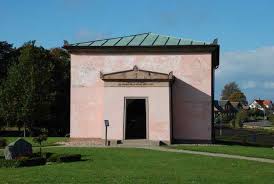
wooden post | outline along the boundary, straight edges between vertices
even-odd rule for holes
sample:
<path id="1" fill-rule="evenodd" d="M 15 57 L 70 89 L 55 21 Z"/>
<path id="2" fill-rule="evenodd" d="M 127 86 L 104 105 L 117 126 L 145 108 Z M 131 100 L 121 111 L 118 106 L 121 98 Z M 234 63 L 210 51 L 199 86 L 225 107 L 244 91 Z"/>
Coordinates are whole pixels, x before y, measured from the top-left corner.
<path id="1" fill-rule="evenodd" d="M 106 130 L 105 128 L 105 146 L 108 146 L 107 135 L 107 126 L 105 126 Z"/>

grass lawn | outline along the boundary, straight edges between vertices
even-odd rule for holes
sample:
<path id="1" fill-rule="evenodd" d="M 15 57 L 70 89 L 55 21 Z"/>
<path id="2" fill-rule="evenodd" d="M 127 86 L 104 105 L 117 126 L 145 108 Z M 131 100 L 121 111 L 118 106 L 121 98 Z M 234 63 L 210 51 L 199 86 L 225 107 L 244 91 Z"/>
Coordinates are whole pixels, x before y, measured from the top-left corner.
<path id="1" fill-rule="evenodd" d="M 83 155 L 84 161 L 70 163 L 56 164 L 35 167 L 0 169 L 0 179 L 1 183 L 26 183 L 30 184 L 35 183 L 109 183 L 113 184 L 128 183 L 191 183 L 197 184 L 201 183 L 206 184 L 219 183 L 217 184 L 228 183 L 237 183 L 261 184 L 265 183 L 268 184 L 274 181 L 274 164 L 269 164 L 251 161 L 228 159 L 194 155 L 138 149 L 122 148 L 63 148 L 44 148 L 48 151 L 56 153 L 79 153 Z"/>
<path id="2" fill-rule="evenodd" d="M 48 137 L 47 141 L 43 142 L 42 145 L 43 146 L 52 146 L 56 145 L 57 142 L 65 141 L 69 138 L 61 137 Z M 27 141 L 31 143 L 34 147 L 39 146 L 39 144 L 33 142 L 33 138 L 31 137 L 25 137 L 27 138 L 23 138 Z M 19 138 L 17 137 L 4 137 L 7 141 L 8 144 L 16 140 L 17 139 Z"/>
<path id="3" fill-rule="evenodd" d="M 200 146 L 192 145 L 181 145 L 177 146 L 169 146 L 172 148 L 189 150 L 196 151 L 208 152 L 215 153 L 222 153 L 234 155 L 239 155 L 243 156 L 256 157 L 265 158 L 274 159 L 274 149 L 270 148 L 258 147 L 247 146 L 231 145 L 216 145 L 208 146 L 198 145 Z"/>

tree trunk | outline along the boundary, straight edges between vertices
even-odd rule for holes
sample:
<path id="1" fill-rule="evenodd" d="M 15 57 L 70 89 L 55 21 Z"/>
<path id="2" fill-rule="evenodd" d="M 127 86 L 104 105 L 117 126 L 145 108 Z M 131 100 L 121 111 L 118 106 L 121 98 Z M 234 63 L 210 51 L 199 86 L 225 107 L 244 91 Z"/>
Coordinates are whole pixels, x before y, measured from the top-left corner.
<path id="1" fill-rule="evenodd" d="M 40 145 L 40 155 L 42 158 L 42 151 L 41 142 L 39 143 Z"/>
<path id="2" fill-rule="evenodd" d="M 24 137 L 26 137 L 26 128 L 25 121 L 23 127 L 24 125 Z"/>

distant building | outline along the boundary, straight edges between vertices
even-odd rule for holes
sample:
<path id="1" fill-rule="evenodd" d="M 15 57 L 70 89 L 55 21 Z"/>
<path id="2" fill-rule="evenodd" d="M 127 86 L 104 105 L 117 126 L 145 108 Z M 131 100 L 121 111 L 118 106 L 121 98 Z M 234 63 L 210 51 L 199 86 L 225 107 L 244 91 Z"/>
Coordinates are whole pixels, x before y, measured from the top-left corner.
<path id="1" fill-rule="evenodd" d="M 258 109 L 263 111 L 268 110 L 272 110 L 273 108 L 273 104 L 271 100 L 262 100 L 258 99 L 260 100 L 255 100 L 249 105 L 250 109 Z"/>

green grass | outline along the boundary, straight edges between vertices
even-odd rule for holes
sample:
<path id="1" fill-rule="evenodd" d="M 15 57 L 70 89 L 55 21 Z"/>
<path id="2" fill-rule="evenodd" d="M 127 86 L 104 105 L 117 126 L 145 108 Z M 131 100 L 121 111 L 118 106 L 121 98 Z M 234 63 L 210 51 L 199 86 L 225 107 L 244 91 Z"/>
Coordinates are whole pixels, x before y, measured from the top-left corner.
<path id="1" fill-rule="evenodd" d="M 126 183 L 189 183 L 200 184 L 198 183 L 209 184 L 215 183 L 222 184 L 246 184 L 244 183 L 255 184 L 273 183 L 274 179 L 274 164 L 270 164 L 251 161 L 229 159 L 203 156 L 166 152 L 139 149 L 119 148 L 62 148 L 51 148 L 43 148 L 50 152 L 59 153 L 67 153 L 82 154 L 84 161 L 70 163 L 56 164 L 35 167 L 0 169 L 0 179 L 1 183 L 19 184 L 24 183 L 30 184 L 35 183 L 101 183 L 121 184 Z"/>
<path id="2" fill-rule="evenodd" d="M 42 141 L 42 146 L 52 146 L 56 145 L 57 142 L 60 142 L 65 141 L 69 138 L 61 137 L 48 137 L 47 141 L 43 142 Z M 31 137 L 28 137 L 24 138 L 24 139 L 29 142 L 35 147 L 39 146 L 39 144 L 35 143 L 34 141 L 33 143 L 33 138 Z M 17 139 L 19 138 L 17 137 L 4 137 L 7 141 L 8 144 L 16 140 Z"/>
<path id="3" fill-rule="evenodd" d="M 214 145 L 210 146 L 198 145 L 200 146 L 194 145 L 181 145 L 177 146 L 171 146 L 171 148 L 182 149 L 187 150 L 198 151 L 216 153 L 222 153 L 234 155 L 239 155 L 243 156 L 254 157 L 265 158 L 274 159 L 274 149 L 270 148 L 258 147 L 245 146 L 233 145 Z"/>

